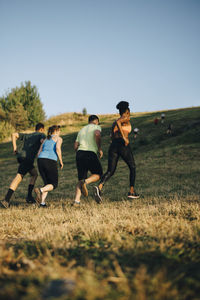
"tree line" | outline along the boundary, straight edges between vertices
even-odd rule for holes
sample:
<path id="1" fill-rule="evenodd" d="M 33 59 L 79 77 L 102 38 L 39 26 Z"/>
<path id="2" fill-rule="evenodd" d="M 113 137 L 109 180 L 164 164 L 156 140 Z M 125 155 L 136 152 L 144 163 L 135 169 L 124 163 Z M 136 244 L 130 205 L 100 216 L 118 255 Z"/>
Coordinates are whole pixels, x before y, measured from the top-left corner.
<path id="1" fill-rule="evenodd" d="M 17 131 L 24 130 L 35 125 L 36 123 L 45 121 L 45 114 L 38 90 L 35 85 L 31 85 L 31 81 L 27 81 L 24 83 L 22 83 L 20 87 L 16 87 L 7 92 L 4 96 L 0 97 L 0 140 L 2 140 L 9 135 L 12 131 L 16 130 Z"/>

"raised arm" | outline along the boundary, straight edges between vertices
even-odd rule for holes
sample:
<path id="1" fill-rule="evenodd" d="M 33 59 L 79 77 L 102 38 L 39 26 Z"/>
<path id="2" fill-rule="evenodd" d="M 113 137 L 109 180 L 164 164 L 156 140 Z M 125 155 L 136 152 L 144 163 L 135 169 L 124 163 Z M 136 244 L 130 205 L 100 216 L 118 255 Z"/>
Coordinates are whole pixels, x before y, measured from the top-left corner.
<path id="1" fill-rule="evenodd" d="M 124 135 L 123 129 L 122 131 L 122 126 L 121 124 L 125 122 L 129 122 L 130 120 L 130 116 L 126 116 L 128 117 L 120 117 L 116 122 L 122 137 L 124 139 L 126 147 L 129 143 L 129 142 L 128 138 Z"/>
<path id="2" fill-rule="evenodd" d="M 61 170 L 63 168 L 62 153 L 61 149 L 62 143 L 63 141 L 61 137 L 59 137 L 57 142 L 56 145 L 56 151 L 59 159 L 60 165 Z"/>
<path id="3" fill-rule="evenodd" d="M 17 146 L 16 141 L 19 137 L 19 134 L 17 133 L 13 133 L 11 137 L 12 138 L 12 142 L 13 148 L 14 153 L 17 153 Z"/>
<path id="4" fill-rule="evenodd" d="M 94 133 L 95 137 L 95 139 L 98 149 L 99 154 L 99 158 L 102 158 L 103 154 L 103 152 L 101 148 L 101 134 L 100 130 L 96 130 Z"/>

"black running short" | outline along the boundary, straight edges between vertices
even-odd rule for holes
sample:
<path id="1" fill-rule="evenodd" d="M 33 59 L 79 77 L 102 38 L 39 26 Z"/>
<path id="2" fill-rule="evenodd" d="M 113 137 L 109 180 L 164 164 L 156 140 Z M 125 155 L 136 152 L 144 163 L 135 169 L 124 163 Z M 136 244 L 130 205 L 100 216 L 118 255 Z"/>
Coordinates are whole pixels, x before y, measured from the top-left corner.
<path id="1" fill-rule="evenodd" d="M 79 150 L 76 154 L 76 162 L 78 173 L 78 178 L 79 180 L 86 179 L 88 171 L 89 171 L 93 174 L 97 174 L 101 176 L 102 174 L 103 173 L 101 164 L 96 154 L 97 153 L 95 153 L 91 151 L 87 151 Z"/>
<path id="2" fill-rule="evenodd" d="M 18 173 L 21 174 L 23 176 L 24 176 L 33 169 L 35 168 L 34 166 L 34 162 L 31 160 L 27 160 L 29 159 L 19 157 L 18 159 L 17 157 L 18 164 L 19 162 Z"/>
<path id="3" fill-rule="evenodd" d="M 37 162 L 38 162 L 38 167 L 39 171 L 44 183 L 44 185 L 51 184 L 53 185 L 54 189 L 58 186 L 58 174 L 57 161 L 51 159 L 43 158 L 39 158 Z"/>

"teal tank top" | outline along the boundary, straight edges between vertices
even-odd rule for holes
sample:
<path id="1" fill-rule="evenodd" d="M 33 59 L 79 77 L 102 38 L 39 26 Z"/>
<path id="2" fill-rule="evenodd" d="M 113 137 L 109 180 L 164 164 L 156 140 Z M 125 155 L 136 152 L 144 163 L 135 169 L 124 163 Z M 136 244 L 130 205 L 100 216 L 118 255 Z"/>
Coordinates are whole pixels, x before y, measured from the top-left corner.
<path id="1" fill-rule="evenodd" d="M 50 139 L 46 139 L 44 143 L 43 142 L 42 150 L 39 155 L 38 158 L 45 158 L 57 161 L 58 158 L 56 150 L 56 143 L 52 138 Z"/>

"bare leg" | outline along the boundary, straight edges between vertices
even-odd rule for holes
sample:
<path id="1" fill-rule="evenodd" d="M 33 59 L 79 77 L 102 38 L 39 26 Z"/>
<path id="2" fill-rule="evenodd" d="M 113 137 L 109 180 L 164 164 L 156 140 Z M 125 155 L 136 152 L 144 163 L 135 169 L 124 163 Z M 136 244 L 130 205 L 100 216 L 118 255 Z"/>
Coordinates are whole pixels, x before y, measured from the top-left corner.
<path id="1" fill-rule="evenodd" d="M 79 181 L 76 186 L 76 189 L 75 202 L 78 203 L 80 202 L 81 194 L 81 186 L 80 181 Z M 85 183 L 88 184 L 98 181 L 100 179 L 100 175 L 96 174 L 93 174 L 85 180 Z"/>
<path id="2" fill-rule="evenodd" d="M 45 204 L 45 200 L 48 194 L 48 192 L 43 192 L 42 195 L 41 200 L 41 204 Z"/>
<path id="3" fill-rule="evenodd" d="M 51 184 L 47 184 L 47 185 L 41 188 L 40 189 L 42 193 L 44 192 L 48 192 L 53 190 L 54 188 L 55 187 Z"/>
<path id="4" fill-rule="evenodd" d="M 1 202 L 4 207 L 7 208 L 9 207 L 9 204 L 12 196 L 14 192 L 17 188 L 21 181 L 22 181 L 23 177 L 21 174 L 17 173 L 17 174 L 11 183 L 6 195 L 5 196 L 5 202 L 4 200 L 2 201 Z"/>
<path id="5" fill-rule="evenodd" d="M 80 202 L 81 194 L 80 182 L 78 182 L 76 186 L 76 193 L 75 198 L 75 202 L 79 203 Z"/>
<path id="6" fill-rule="evenodd" d="M 17 173 L 17 174 L 11 183 L 9 188 L 13 190 L 14 192 L 16 190 L 18 186 L 21 182 L 23 178 L 21 174 Z"/>
<path id="7" fill-rule="evenodd" d="M 100 179 L 100 175 L 94 174 L 93 174 L 85 180 L 85 183 L 88 184 L 98 181 Z"/>

